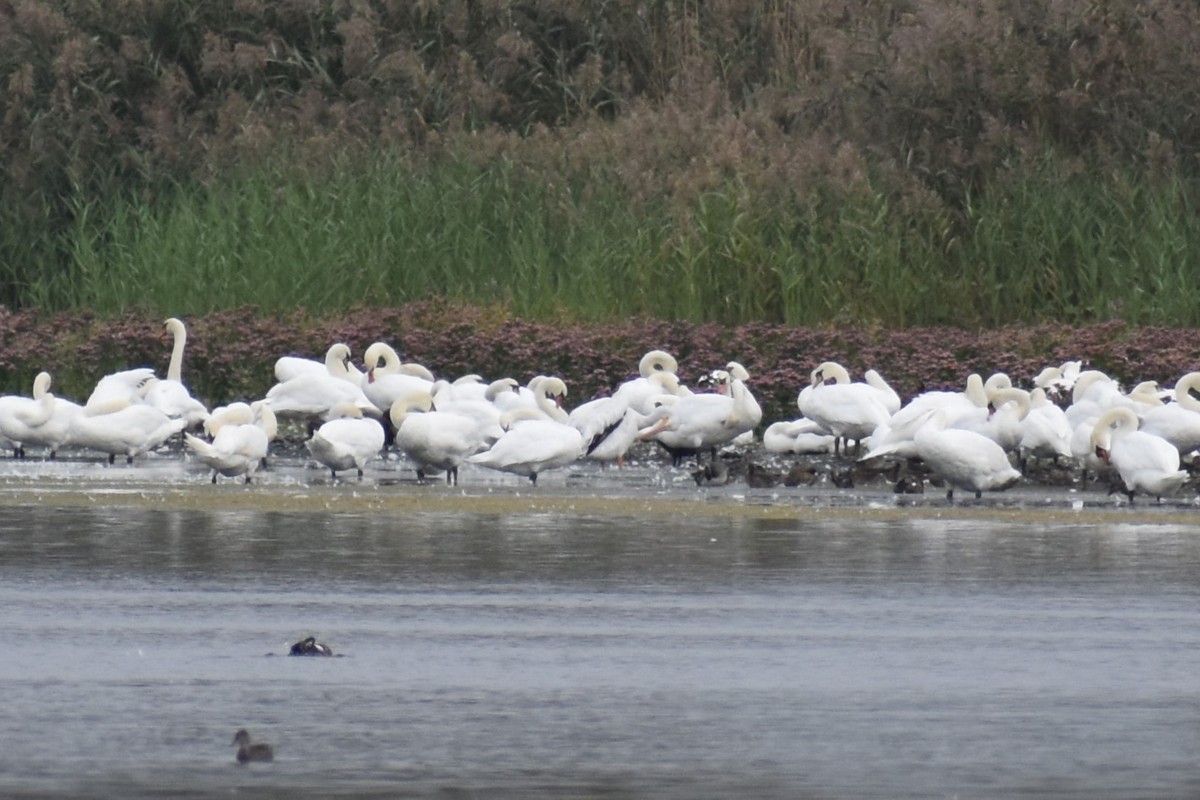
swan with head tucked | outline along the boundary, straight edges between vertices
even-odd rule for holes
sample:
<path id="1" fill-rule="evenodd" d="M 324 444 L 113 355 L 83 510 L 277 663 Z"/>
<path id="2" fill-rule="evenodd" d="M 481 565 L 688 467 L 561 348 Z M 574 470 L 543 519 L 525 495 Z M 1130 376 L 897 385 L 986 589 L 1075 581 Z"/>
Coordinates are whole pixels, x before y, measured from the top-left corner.
<path id="1" fill-rule="evenodd" d="M 827 433 L 822 426 L 811 420 L 801 418 L 794 420 L 773 422 L 763 433 L 763 445 L 769 452 L 800 454 L 819 454 L 834 453 L 835 437 Z"/>
<path id="2" fill-rule="evenodd" d="M 538 411 L 525 408 L 504 412 L 501 422 L 506 431 L 489 449 L 469 457 L 466 461 L 491 469 L 526 476 L 536 486 L 538 475 L 543 472 L 572 464 L 586 454 L 588 443 L 577 429 L 565 423 L 547 418 Z"/>
<path id="3" fill-rule="evenodd" d="M 172 418 L 148 404 L 141 403 L 129 405 L 111 413 L 90 415 L 85 412 L 74 415 L 71 421 L 68 443 L 108 454 L 110 464 L 115 462 L 116 455 L 124 455 L 129 464 L 137 456 L 163 444 L 172 436 L 182 431 L 186 423 L 182 418 Z"/>
<path id="4" fill-rule="evenodd" d="M 1099 458 L 1112 465 L 1119 475 L 1131 503 L 1137 491 L 1160 498 L 1178 493 L 1187 477 L 1187 473 L 1181 470 L 1178 450 L 1169 442 L 1158 436 L 1138 430 L 1139 421 L 1135 413 L 1127 407 L 1118 406 L 1108 410 L 1098 418 L 1090 437 L 1090 442 Z"/>
<path id="5" fill-rule="evenodd" d="M 860 460 L 865 461 L 886 455 L 902 458 L 917 458 L 913 438 L 926 413 L 936 408 L 945 410 L 948 423 L 951 427 L 959 417 L 988 407 L 988 397 L 983 378 L 975 372 L 967 377 L 965 390 L 961 392 L 937 390 L 923 392 L 893 414 L 887 422 L 874 430 L 871 435 L 871 448 Z"/>
<path id="6" fill-rule="evenodd" d="M 987 407 L 969 412 L 960 416 L 951 423 L 950 427 L 972 430 L 993 439 L 1007 452 L 1016 452 L 1019 448 L 1023 433 L 1023 423 L 1030 410 L 1030 394 L 1018 388 L 1008 387 L 996 390 L 990 393 Z"/>
<path id="7" fill-rule="evenodd" d="M 166 330 L 173 336 L 173 346 L 166 379 L 148 381 L 144 388 L 144 399 L 146 403 L 160 410 L 169 417 L 184 419 L 186 429 L 201 425 L 208 415 L 208 409 L 203 403 L 193 397 L 182 381 L 182 364 L 187 338 L 186 329 L 183 322 L 176 318 L 170 318 L 165 321 Z"/>
<path id="8" fill-rule="evenodd" d="M 994 440 L 974 431 L 948 427 L 948 414 L 944 409 L 936 408 L 927 412 L 914 437 L 914 442 L 918 456 L 949 485 L 947 499 L 952 502 L 954 489 L 959 488 L 973 491 L 978 500 L 984 491 L 1003 491 L 1018 482 L 1022 475 L 1012 467 L 1004 450 Z"/>
<path id="9" fill-rule="evenodd" d="M 362 479 L 366 464 L 382 452 L 385 442 L 385 434 L 382 424 L 373 418 L 364 417 L 362 410 L 353 403 L 343 403 L 334 406 L 329 412 L 330 419 L 318 428 L 305 444 L 313 458 L 331 470 L 332 477 L 336 479 L 338 470 L 356 469 L 358 478 Z"/>
<path id="10" fill-rule="evenodd" d="M 251 407 L 251 419 L 247 423 L 222 423 L 211 443 L 190 434 L 185 434 L 186 444 L 202 462 L 213 470 L 212 483 L 216 484 L 218 474 L 228 477 L 244 476 L 244 483 L 250 483 L 254 474 L 267 456 L 275 425 L 274 414 L 264 401 L 257 401 Z"/>
<path id="11" fill-rule="evenodd" d="M 1029 411 L 1021 423 L 1021 437 L 1019 445 L 1020 456 L 1024 464 L 1030 458 L 1052 458 L 1056 461 L 1061 457 L 1071 458 L 1072 454 L 1070 443 L 1073 431 L 1063 410 L 1048 399 L 1045 389 L 1038 387 L 1029 394 Z"/>
<path id="12" fill-rule="evenodd" d="M 452 411 L 434 410 L 433 398 L 426 392 L 417 392 L 397 399 L 390 411 L 390 418 L 395 430 L 395 446 L 417 465 L 417 476 L 422 482 L 428 469 L 445 470 L 447 484 L 458 485 L 458 466 L 468 457 L 480 451 L 488 440 L 489 428 L 480 424 L 479 418 Z"/>
<path id="13" fill-rule="evenodd" d="M 349 346 L 343 343 L 335 343 L 329 347 L 323 361 L 295 356 L 283 356 L 277 359 L 274 366 L 274 372 L 277 382 L 282 383 L 300 376 L 326 375 L 347 381 L 357 386 L 361 384 L 363 373 L 352 364 L 352 354 Z"/>
<path id="14" fill-rule="evenodd" d="M 83 409 L 77 404 L 57 397 L 50 392 L 51 376 L 46 372 L 40 372 L 35 378 L 32 391 L 32 398 L 13 396 L 0 397 L 0 439 L 9 442 L 16 456 L 24 457 L 26 446 L 46 446 L 50 459 L 55 457 L 57 449 L 69 439 L 72 418 Z"/>

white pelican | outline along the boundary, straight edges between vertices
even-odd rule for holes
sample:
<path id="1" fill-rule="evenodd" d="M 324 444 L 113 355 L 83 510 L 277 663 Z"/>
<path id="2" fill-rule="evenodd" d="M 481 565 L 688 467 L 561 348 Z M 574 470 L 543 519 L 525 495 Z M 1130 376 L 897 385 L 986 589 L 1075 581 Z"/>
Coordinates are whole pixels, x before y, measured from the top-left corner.
<path id="1" fill-rule="evenodd" d="M 1139 420 L 1132 410 L 1121 405 L 1106 411 L 1097 421 L 1091 434 L 1090 441 L 1100 459 L 1112 465 L 1121 478 L 1130 501 L 1138 491 L 1158 497 L 1174 495 L 1180 490 L 1188 474 L 1180 469 L 1179 452 L 1173 445 L 1160 437 L 1138 430 Z"/>
<path id="2" fill-rule="evenodd" d="M 334 406 L 329 413 L 330 419 L 319 427 L 305 444 L 313 458 L 331 470 L 332 477 L 336 479 L 338 470 L 356 469 L 358 478 L 363 478 L 365 465 L 384 450 L 385 434 L 382 424 L 373 418 L 366 418 L 360 408 L 352 403 L 343 403 Z"/>

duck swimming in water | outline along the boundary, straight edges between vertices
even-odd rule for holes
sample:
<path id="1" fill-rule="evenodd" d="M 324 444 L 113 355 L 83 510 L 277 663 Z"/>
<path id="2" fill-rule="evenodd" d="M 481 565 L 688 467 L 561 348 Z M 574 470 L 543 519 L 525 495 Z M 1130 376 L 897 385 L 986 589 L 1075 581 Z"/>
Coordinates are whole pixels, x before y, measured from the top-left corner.
<path id="1" fill-rule="evenodd" d="M 253 743 L 247 730 L 241 728 L 235 735 L 232 744 L 238 745 L 238 751 L 236 757 L 238 764 L 244 764 L 250 762 L 269 762 L 273 760 L 273 750 L 271 746 L 265 743 Z"/>
<path id="2" fill-rule="evenodd" d="M 322 643 L 317 642 L 315 638 L 310 636 L 292 645 L 289 655 L 294 656 L 333 656 L 334 654 L 330 647 Z"/>

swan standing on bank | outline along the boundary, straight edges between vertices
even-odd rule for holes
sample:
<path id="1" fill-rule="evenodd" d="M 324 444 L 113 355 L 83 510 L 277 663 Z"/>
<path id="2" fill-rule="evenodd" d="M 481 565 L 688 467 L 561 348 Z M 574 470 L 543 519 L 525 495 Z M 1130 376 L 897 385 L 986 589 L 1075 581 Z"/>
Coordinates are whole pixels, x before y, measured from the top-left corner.
<path id="1" fill-rule="evenodd" d="M 85 412 L 74 415 L 71 422 L 68 443 L 108 454 L 110 464 L 115 463 L 116 456 L 123 455 L 130 464 L 134 458 L 164 443 L 172 436 L 182 431 L 186 423 L 182 418 L 172 418 L 144 402 L 127 406 L 111 413 L 90 415 Z"/>
<path id="2" fill-rule="evenodd" d="M 222 424 L 211 443 L 190 434 L 185 434 L 186 444 L 204 464 L 213 469 L 212 483 L 216 485 L 218 474 L 228 477 L 243 475 L 245 483 L 250 483 L 254 474 L 267 457 L 276 422 L 270 407 L 262 400 L 251 405 L 251 422 Z"/>
<path id="3" fill-rule="evenodd" d="M 186 329 L 183 322 L 176 318 L 170 318 L 165 321 L 166 330 L 173 336 L 173 346 L 166 379 L 149 381 L 145 386 L 144 397 L 146 403 L 160 410 L 169 417 L 184 419 L 186 429 L 200 426 L 208 416 L 208 410 L 205 405 L 193 397 L 182 381 L 182 364 L 187 338 Z"/>
<path id="4" fill-rule="evenodd" d="M 856 441 L 856 450 L 861 448 L 861 442 L 872 435 L 879 427 L 888 424 L 892 416 L 888 409 L 890 398 L 887 393 L 866 383 L 851 383 L 846 369 L 834 362 L 824 362 L 812 371 L 809 388 L 797 398 L 797 406 L 803 416 L 816 422 L 837 439 L 843 440 L 843 451 L 851 439 Z"/>
<path id="5" fill-rule="evenodd" d="M 469 457 L 466 461 L 492 469 L 529 477 L 534 486 L 540 473 L 572 464 L 587 453 L 587 443 L 577 429 L 563 422 L 548 419 L 538 412 L 530 409 L 517 409 L 505 413 L 501 420 L 506 432 L 487 450 Z"/>
<path id="6" fill-rule="evenodd" d="M 680 397 L 660 396 L 660 401 L 668 400 L 671 408 L 667 426 L 652 437 L 672 456 L 674 466 L 680 466 L 685 458 L 727 444 L 748 430 L 752 430 L 761 420 L 761 410 L 743 381 L 724 370 L 717 370 L 710 374 L 719 393 L 690 394 Z"/>
<path id="7" fill-rule="evenodd" d="M 330 419 L 322 425 L 305 444 L 313 458 L 331 470 L 332 477 L 336 479 L 338 470 L 356 469 L 358 478 L 363 478 L 365 465 L 382 452 L 385 441 L 385 434 L 382 424 L 375 419 L 365 417 L 359 407 L 351 403 L 342 403 L 330 409 Z"/>
<path id="8" fill-rule="evenodd" d="M 32 398 L 9 396 L 0 398 L 0 438 L 10 443 L 15 456 L 23 458 L 25 454 L 25 446 L 43 446 L 48 448 L 48 455 L 52 460 L 56 455 L 57 449 L 69 439 L 71 422 L 74 415 L 81 412 L 82 408 L 77 404 L 57 397 L 50 392 L 51 376 L 46 372 L 40 372 L 35 378 L 32 391 Z"/>
<path id="9" fill-rule="evenodd" d="M 1003 491 L 1018 482 L 1022 475 L 1010 465 L 1006 452 L 994 440 L 974 431 L 947 427 L 948 415 L 944 409 L 932 409 L 915 433 L 914 443 L 918 456 L 949 485 L 947 499 L 952 502 L 955 487 L 973 491 L 978 500 L 984 491 Z"/>
<path id="10" fill-rule="evenodd" d="M 480 424 L 479 418 L 450 411 L 433 410 L 433 401 L 428 392 L 419 392 L 412 395 L 398 398 L 388 414 L 396 432 L 394 444 L 407 457 L 415 463 L 418 479 L 423 481 L 427 470 L 433 469 L 446 471 L 446 484 L 458 485 L 458 466 L 484 446 L 487 427 Z"/>
<path id="11" fill-rule="evenodd" d="M 1200 448 L 1200 401 L 1191 393 L 1200 389 L 1200 372 L 1190 372 L 1181 377 L 1175 384 L 1174 393 L 1175 402 L 1152 407 L 1141 415 L 1140 431 L 1159 436 L 1174 445 L 1181 455 L 1189 453 Z"/>
<path id="12" fill-rule="evenodd" d="M 1114 466 L 1122 481 L 1131 503 L 1137 491 L 1157 497 L 1172 496 L 1179 491 L 1187 477 L 1187 473 L 1181 470 L 1178 450 L 1170 443 L 1160 437 L 1138 430 L 1139 419 L 1130 408 L 1119 406 L 1107 411 L 1099 417 L 1091 434 L 1090 441 L 1100 459 Z"/>

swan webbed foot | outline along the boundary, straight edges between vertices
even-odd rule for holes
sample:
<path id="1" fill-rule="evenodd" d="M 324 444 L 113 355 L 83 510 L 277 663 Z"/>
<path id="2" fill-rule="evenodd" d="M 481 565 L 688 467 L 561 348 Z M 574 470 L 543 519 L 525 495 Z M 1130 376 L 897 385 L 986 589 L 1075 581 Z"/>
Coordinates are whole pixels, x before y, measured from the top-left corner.
<path id="1" fill-rule="evenodd" d="M 536 486 L 537 482 L 537 473 L 536 472 L 530 474 L 530 480 L 532 485 Z"/>

